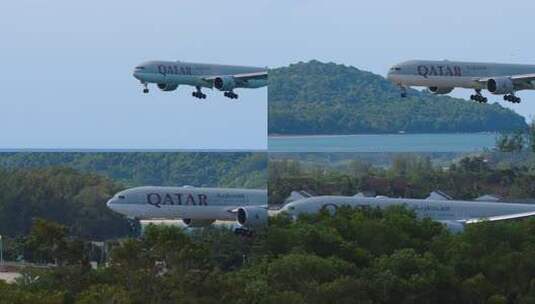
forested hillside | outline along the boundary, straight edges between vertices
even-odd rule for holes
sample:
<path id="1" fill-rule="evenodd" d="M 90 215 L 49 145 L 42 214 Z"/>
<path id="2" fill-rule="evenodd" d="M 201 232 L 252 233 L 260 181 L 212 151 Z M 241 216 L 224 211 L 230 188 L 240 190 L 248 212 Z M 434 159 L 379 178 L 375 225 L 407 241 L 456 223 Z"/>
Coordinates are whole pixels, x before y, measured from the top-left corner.
<path id="1" fill-rule="evenodd" d="M 396 156 L 388 167 L 382 167 L 374 166 L 365 161 L 357 160 L 350 160 L 343 166 L 318 165 L 313 166 L 291 158 L 280 158 L 269 162 L 269 202 L 273 204 L 280 204 L 293 190 L 305 190 L 314 194 L 333 195 L 352 195 L 363 191 L 378 195 L 384 195 L 392 197 L 424 198 L 432 191 L 441 190 L 446 192 L 455 198 L 471 200 L 485 194 L 496 195 L 508 200 L 532 200 L 535 196 L 535 158 L 525 159 L 523 164 L 518 165 L 515 159 L 498 154 L 492 155 L 467 157 L 454 161 L 447 167 L 435 166 L 429 157 L 422 157 L 408 154 Z M 323 157 L 330 157 L 327 153 Z"/>
<path id="2" fill-rule="evenodd" d="M 11 237 L 26 235 L 35 219 L 42 218 L 55 221 L 68 227 L 69 235 L 75 235 L 85 239 L 106 239 L 127 235 L 130 229 L 126 219 L 108 209 L 105 204 L 112 195 L 123 189 L 123 186 L 105 177 L 93 174 L 83 174 L 71 168 L 55 168 L 16 170 L 0 169 L 0 234 Z"/>
<path id="3" fill-rule="evenodd" d="M 27 234 L 34 219 L 41 218 L 54 221 L 67 226 L 69 235 L 74 235 L 87 239 L 105 239 L 128 235 L 130 228 L 125 219 L 107 208 L 105 203 L 115 193 L 128 187 L 142 185 L 166 185 L 179 186 L 186 185 L 216 187 L 229 187 L 266 188 L 267 168 L 266 154 L 238 153 L 55 153 L 15 153 L 11 154 L 0 154 L 0 235 L 13 237 Z"/>
<path id="4" fill-rule="evenodd" d="M 497 103 L 482 104 L 446 96 L 438 96 L 411 89 L 407 98 L 401 98 L 399 88 L 380 76 L 351 67 L 332 63 L 324 63 L 316 61 L 302 62 L 285 67 L 270 70 L 268 95 L 269 101 L 269 134 L 348 134 L 371 133 L 397 133 L 401 131 L 413 133 L 476 132 L 486 131 L 497 132 L 523 129 L 527 127 L 525 119 L 511 110 L 504 108 Z"/>
<path id="5" fill-rule="evenodd" d="M 0 153 L 0 167 L 17 169 L 30 168 L 41 168 L 55 166 L 69 167 L 83 172 L 96 173 L 106 176 L 127 186 L 151 185 L 172 186 L 190 185 L 194 186 L 260 188 L 266 189 L 266 173 L 267 163 L 266 154 L 260 153 L 156 153 L 67 153 Z"/>
<path id="6" fill-rule="evenodd" d="M 283 216 L 272 219 L 266 231 L 251 239 L 240 238 L 227 231 L 215 229 L 205 229 L 193 234 L 184 234 L 178 227 L 162 226 L 150 226 L 142 238 L 128 239 L 113 247 L 106 264 L 97 270 L 92 270 L 88 263 L 91 253 L 77 249 L 84 245 L 65 238 L 56 224 L 39 223 L 33 230 L 25 246 L 27 256 L 59 261 L 59 266 L 49 269 L 26 269 L 23 279 L 12 285 L 0 282 L 1 303 L 235 303 L 239 304 L 252 303 L 322 303 L 531 303 L 535 301 L 534 220 L 474 224 L 461 234 L 451 234 L 441 224 L 428 219 L 419 219 L 412 213 L 400 207 L 392 207 L 385 210 L 355 210 L 340 208 L 333 217 L 326 212 L 311 216 L 303 216 L 294 222 Z"/>

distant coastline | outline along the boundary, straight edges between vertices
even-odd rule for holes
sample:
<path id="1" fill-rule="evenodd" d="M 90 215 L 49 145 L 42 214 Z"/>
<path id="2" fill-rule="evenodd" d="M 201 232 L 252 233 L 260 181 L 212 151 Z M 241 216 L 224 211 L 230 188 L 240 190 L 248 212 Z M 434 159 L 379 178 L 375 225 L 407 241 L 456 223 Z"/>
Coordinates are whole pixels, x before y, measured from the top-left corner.
<path id="1" fill-rule="evenodd" d="M 482 131 L 480 132 L 431 132 L 413 133 L 409 132 L 399 133 L 368 133 L 346 134 L 269 134 L 268 137 L 271 138 L 318 138 L 327 137 L 331 138 L 338 137 L 361 136 L 393 136 L 416 135 L 452 135 L 475 134 L 490 134 L 499 135 L 499 132 L 487 131 Z"/>

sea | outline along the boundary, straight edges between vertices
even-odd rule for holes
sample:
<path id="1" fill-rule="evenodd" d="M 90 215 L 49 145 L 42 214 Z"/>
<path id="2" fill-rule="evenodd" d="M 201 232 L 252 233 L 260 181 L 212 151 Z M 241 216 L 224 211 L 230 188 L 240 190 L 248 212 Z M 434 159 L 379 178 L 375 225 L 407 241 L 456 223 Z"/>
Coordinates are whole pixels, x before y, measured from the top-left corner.
<path id="1" fill-rule="evenodd" d="M 491 150 L 495 145 L 498 133 L 459 133 L 437 134 L 370 134 L 348 135 L 322 135 L 300 136 L 268 136 L 268 146 L 269 152 L 477 152 L 487 150 Z"/>

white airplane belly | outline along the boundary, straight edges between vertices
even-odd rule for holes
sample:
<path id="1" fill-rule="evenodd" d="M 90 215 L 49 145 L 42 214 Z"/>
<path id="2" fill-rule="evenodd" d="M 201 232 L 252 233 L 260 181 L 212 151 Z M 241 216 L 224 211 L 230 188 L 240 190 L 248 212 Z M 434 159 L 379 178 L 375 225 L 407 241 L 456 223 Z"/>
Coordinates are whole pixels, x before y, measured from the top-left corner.
<path id="1" fill-rule="evenodd" d="M 211 88 L 211 82 L 206 81 L 202 79 L 203 78 L 199 76 L 187 75 L 167 75 L 166 78 L 166 83 L 180 85 L 187 85 L 205 87 Z"/>
<path id="2" fill-rule="evenodd" d="M 461 88 L 481 88 L 481 86 L 478 82 L 474 81 L 472 77 L 450 77 L 430 76 L 426 78 L 421 76 L 406 75 L 400 76 L 398 82 L 403 85 L 412 86 L 430 87 Z"/>

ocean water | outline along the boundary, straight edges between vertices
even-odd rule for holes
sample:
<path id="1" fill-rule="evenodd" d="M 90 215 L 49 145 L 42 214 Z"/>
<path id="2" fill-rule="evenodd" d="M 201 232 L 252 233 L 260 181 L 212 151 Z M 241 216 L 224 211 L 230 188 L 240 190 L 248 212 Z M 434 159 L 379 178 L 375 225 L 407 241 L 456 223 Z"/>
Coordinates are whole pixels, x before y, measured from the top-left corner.
<path id="1" fill-rule="evenodd" d="M 487 149 L 492 149 L 495 145 L 497 134 L 493 133 L 456 133 L 452 134 L 384 134 L 362 135 L 337 135 L 291 136 L 270 136 L 268 139 L 268 148 L 270 152 L 472 152 L 481 151 Z"/>

